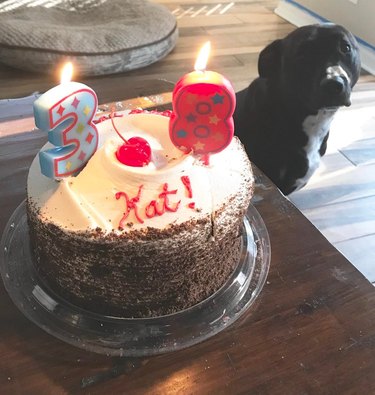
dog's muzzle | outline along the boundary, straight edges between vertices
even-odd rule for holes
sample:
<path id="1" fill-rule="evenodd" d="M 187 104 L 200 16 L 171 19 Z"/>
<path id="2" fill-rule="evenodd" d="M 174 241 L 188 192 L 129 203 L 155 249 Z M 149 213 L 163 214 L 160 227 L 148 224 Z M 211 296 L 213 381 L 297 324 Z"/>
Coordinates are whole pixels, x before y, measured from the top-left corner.
<path id="1" fill-rule="evenodd" d="M 320 82 L 319 88 L 320 90 L 322 104 L 326 106 L 343 106 L 341 105 L 349 106 L 351 105 L 350 96 L 351 89 L 350 86 L 350 79 L 346 71 L 339 65 L 329 66 L 326 70 L 325 76 Z"/>

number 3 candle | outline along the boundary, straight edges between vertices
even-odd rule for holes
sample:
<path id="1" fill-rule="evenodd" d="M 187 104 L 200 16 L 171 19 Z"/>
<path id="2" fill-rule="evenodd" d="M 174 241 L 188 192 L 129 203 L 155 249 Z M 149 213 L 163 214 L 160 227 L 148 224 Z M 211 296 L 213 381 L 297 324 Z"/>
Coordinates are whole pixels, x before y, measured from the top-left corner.
<path id="1" fill-rule="evenodd" d="M 56 147 L 39 153 L 41 172 L 48 177 L 58 179 L 75 174 L 80 171 L 97 149 L 98 141 L 98 132 L 92 120 L 97 110 L 97 97 L 94 91 L 84 84 L 70 81 L 72 73 L 72 66 L 69 62 L 62 72 L 61 84 L 49 90 L 34 102 L 34 115 L 36 127 L 48 132 L 48 140 Z"/>
<path id="2" fill-rule="evenodd" d="M 234 125 L 232 116 L 235 108 L 235 93 L 229 81 L 219 73 L 205 70 L 211 44 L 207 42 L 202 48 L 195 64 L 195 71 L 183 76 L 176 85 L 173 92 L 173 112 L 170 122 L 170 138 L 177 147 L 187 152 L 192 151 L 196 154 L 202 155 L 208 164 L 208 154 L 219 152 L 229 145 L 233 137 L 234 131 Z"/>

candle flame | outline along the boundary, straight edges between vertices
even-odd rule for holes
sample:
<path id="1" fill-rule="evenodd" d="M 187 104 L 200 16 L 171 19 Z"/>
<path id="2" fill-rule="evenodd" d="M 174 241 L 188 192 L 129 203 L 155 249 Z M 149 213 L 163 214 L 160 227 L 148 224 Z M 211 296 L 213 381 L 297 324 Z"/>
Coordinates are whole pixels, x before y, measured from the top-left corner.
<path id="1" fill-rule="evenodd" d="M 199 52 L 196 62 L 194 67 L 196 71 L 205 71 L 207 63 L 211 48 L 211 44 L 210 41 L 207 41 L 203 46 Z"/>
<path id="2" fill-rule="evenodd" d="M 69 62 L 64 65 L 62 70 L 61 75 L 60 83 L 62 84 L 71 81 L 73 73 L 73 66 L 71 62 Z"/>

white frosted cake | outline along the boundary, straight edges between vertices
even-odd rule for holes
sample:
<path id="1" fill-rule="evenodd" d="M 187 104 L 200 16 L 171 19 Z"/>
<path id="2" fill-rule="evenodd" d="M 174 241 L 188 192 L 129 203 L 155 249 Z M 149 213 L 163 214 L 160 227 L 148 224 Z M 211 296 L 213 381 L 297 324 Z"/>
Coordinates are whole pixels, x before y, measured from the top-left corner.
<path id="1" fill-rule="evenodd" d="M 28 178 L 28 213 L 31 241 L 35 255 L 35 264 L 46 284 L 56 293 L 78 306 L 91 311 L 112 316 L 139 317 L 157 316 L 172 313 L 189 307 L 205 299 L 219 289 L 231 275 L 239 260 L 241 239 L 240 234 L 242 221 L 253 191 L 253 178 L 249 161 L 241 144 L 236 137 L 222 152 L 211 156 L 208 166 L 192 154 L 186 154 L 172 144 L 168 131 L 169 118 L 158 114 L 142 113 L 127 115 L 113 119 L 125 140 L 137 135 L 146 139 L 151 147 L 151 161 L 143 167 L 126 166 L 117 159 L 116 151 L 122 142 L 108 119 L 98 124 L 99 144 L 97 151 L 78 175 L 57 181 L 46 177 L 41 173 L 38 157 L 32 162 Z"/>

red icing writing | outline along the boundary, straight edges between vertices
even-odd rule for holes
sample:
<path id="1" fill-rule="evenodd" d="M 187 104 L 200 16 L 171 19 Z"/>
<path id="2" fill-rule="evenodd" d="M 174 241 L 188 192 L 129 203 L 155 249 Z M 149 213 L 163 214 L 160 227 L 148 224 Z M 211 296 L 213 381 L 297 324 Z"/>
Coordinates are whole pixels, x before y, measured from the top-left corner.
<path id="1" fill-rule="evenodd" d="M 158 196 L 158 200 L 151 200 L 149 204 L 145 207 L 145 217 L 150 218 L 163 215 L 166 212 L 176 212 L 180 206 L 181 200 L 171 203 L 169 199 L 171 195 L 176 195 L 178 191 L 177 189 L 169 190 L 168 183 L 164 183 L 162 187 L 162 192 Z M 139 223 L 144 223 L 144 222 L 139 213 L 138 203 L 140 200 L 143 185 L 139 185 L 137 196 L 130 198 L 126 192 L 117 192 L 115 196 L 117 200 L 123 197 L 126 203 L 125 211 L 120 221 L 119 226 L 120 229 L 124 229 L 131 210 L 133 210 L 136 218 Z M 183 176 L 180 178 L 187 189 L 189 194 L 189 199 L 193 196 L 189 176 Z M 191 203 L 187 206 L 190 208 L 195 208 L 195 203 Z"/>
<path id="2" fill-rule="evenodd" d="M 137 196 L 133 198 L 129 199 L 128 195 L 124 192 L 117 192 L 115 196 L 117 200 L 121 198 L 122 197 L 124 197 L 126 202 L 126 206 L 124 214 L 120 221 L 119 226 L 120 229 L 124 229 L 125 222 L 131 210 L 132 210 L 133 208 L 136 219 L 141 223 L 145 222 L 140 217 L 138 213 L 138 209 L 137 204 L 139 201 L 141 192 L 143 185 L 140 185 L 138 191 Z"/>
<path id="3" fill-rule="evenodd" d="M 146 207 L 146 215 L 149 219 L 157 215 L 159 215 L 159 216 L 163 214 L 167 211 L 172 212 L 176 212 L 179 206 L 181 201 L 176 202 L 173 207 L 170 206 L 169 197 L 169 195 L 178 193 L 177 192 L 177 188 L 176 190 L 169 191 L 168 188 L 168 184 L 164 182 L 163 186 L 163 190 L 164 191 L 159 194 L 159 198 L 161 199 L 160 206 L 162 207 L 158 207 L 158 203 L 156 200 L 152 200 Z"/>
<path id="4" fill-rule="evenodd" d="M 176 212 L 178 208 L 181 201 L 178 201 L 175 205 L 174 207 L 170 207 L 169 204 L 169 202 L 168 195 L 177 193 L 177 189 L 172 191 L 168 191 L 168 184 L 166 183 L 164 183 L 163 187 L 163 191 L 160 195 L 159 193 L 159 198 L 161 198 L 165 201 L 163 201 L 163 205 L 166 211 L 175 212 Z"/>
<path id="5" fill-rule="evenodd" d="M 182 175 L 181 180 L 185 187 L 187 191 L 189 199 L 193 197 L 192 191 L 191 184 L 189 176 L 183 176 Z"/>
<path id="6" fill-rule="evenodd" d="M 147 217 L 147 218 L 151 218 L 158 214 L 159 216 L 165 213 L 165 209 L 163 205 L 161 209 L 158 208 L 157 201 L 155 200 L 153 200 L 146 206 L 145 213 Z"/>

